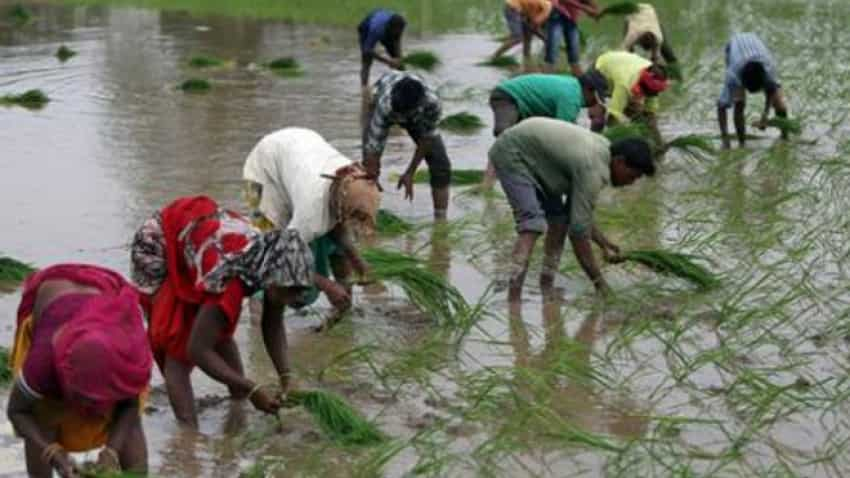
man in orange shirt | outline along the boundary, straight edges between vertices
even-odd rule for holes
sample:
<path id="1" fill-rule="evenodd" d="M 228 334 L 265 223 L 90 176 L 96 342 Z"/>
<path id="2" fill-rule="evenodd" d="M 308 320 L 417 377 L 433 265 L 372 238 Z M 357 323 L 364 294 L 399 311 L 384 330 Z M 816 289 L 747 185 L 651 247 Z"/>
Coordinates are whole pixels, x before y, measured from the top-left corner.
<path id="1" fill-rule="evenodd" d="M 553 6 L 550 0 L 506 0 L 504 8 L 504 18 L 509 31 L 509 35 L 491 57 L 496 58 L 501 56 L 521 42 L 523 46 L 523 66 L 528 69 L 531 52 L 531 35 L 535 34 L 542 39 L 545 39 L 539 29 L 547 22 Z"/>

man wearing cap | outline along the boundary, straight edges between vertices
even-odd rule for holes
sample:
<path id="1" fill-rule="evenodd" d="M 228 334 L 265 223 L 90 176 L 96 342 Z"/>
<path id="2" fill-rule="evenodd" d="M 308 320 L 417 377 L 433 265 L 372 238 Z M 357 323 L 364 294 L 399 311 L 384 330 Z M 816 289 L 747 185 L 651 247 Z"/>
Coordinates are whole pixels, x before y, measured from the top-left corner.
<path id="1" fill-rule="evenodd" d="M 718 120 L 724 148 L 730 147 L 727 123 L 727 109 L 734 104 L 734 122 L 740 147 L 745 145 L 746 134 L 745 113 L 747 92 L 754 93 L 763 90 L 765 94 L 765 106 L 761 119 L 754 125 L 761 129 L 765 128 L 771 106 L 775 110 L 778 117 L 787 117 L 787 109 L 777 77 L 775 63 L 771 54 L 759 37 L 753 33 L 740 33 L 733 35 L 725 50 L 726 73 L 723 88 L 717 104 Z M 787 139 L 787 132 L 783 132 L 783 139 Z"/>
<path id="2" fill-rule="evenodd" d="M 642 176 L 654 176 L 655 169 L 649 145 L 642 139 L 631 138 L 610 143 L 606 138 L 571 123 L 547 118 L 530 118 L 505 131 L 490 149 L 489 157 L 513 211 L 519 236 L 514 246 L 509 295 L 511 301 L 519 300 L 530 258 L 538 237 L 545 232 L 544 257 L 541 286 L 551 285 L 559 265 L 566 237 L 569 236 L 576 257 L 599 293 L 606 293 L 608 287 L 594 259 L 591 240 L 601 248 L 606 259 L 619 257 L 620 249 L 608 240 L 594 224 L 593 211 L 600 191 L 606 186 L 623 187 L 631 184 Z"/>
<path id="3" fill-rule="evenodd" d="M 498 137 L 505 130 L 528 118 L 535 117 L 545 117 L 575 123 L 582 108 L 587 108 L 592 121 L 604 121 L 604 110 L 598 100 L 596 86 L 584 76 L 577 78 L 572 76 L 545 74 L 526 74 L 502 81 L 491 93 L 490 104 L 494 117 L 494 136 Z M 489 189 L 495 180 L 495 171 L 489 162 L 485 176 L 484 187 Z"/>

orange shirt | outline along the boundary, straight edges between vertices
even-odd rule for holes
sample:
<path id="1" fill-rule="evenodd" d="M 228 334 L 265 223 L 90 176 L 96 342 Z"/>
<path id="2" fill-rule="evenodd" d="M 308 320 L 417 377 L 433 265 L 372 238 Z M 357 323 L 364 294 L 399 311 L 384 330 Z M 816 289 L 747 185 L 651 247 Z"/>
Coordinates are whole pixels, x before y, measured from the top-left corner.
<path id="1" fill-rule="evenodd" d="M 518 12 L 525 17 L 534 25 L 539 27 L 547 20 L 551 12 L 552 4 L 550 0 L 506 0 L 506 4 L 512 9 Z"/>

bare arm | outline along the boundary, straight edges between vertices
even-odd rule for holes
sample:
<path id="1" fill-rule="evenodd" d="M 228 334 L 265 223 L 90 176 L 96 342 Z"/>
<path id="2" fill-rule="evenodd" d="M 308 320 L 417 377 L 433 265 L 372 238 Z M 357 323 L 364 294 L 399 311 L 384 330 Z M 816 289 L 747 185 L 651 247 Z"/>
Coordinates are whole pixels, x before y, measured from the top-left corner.
<path id="1" fill-rule="evenodd" d="M 127 435 L 139 418 L 139 403 L 137 398 L 131 400 L 123 401 L 116 405 L 112 422 L 110 428 L 106 446 L 114 450 L 119 450 L 123 448 Z"/>
<path id="2" fill-rule="evenodd" d="M 335 240 L 341 247 L 345 256 L 350 262 L 355 271 L 362 276 L 366 276 L 367 265 L 360 255 L 347 230 L 341 223 L 334 228 L 332 233 Z"/>
<path id="3" fill-rule="evenodd" d="M 240 392 L 246 395 L 251 392 L 255 384 L 229 365 L 214 348 L 225 329 L 227 320 L 219 307 L 212 305 L 203 305 L 200 310 L 191 331 L 188 346 L 188 354 L 190 359 L 212 378 L 236 391 Z"/>
<path id="4" fill-rule="evenodd" d="M 261 322 L 263 341 L 269 356 L 274 366 L 276 371 L 280 377 L 288 376 L 290 369 L 288 358 L 288 348 L 286 334 L 285 324 L 283 315 L 284 311 L 284 305 L 280 302 L 273 299 L 270 294 L 266 293 L 263 298 L 263 306 Z"/>
<path id="5" fill-rule="evenodd" d="M 608 287 L 598 267 L 593 254 L 591 242 L 588 237 L 578 237 L 570 235 L 570 239 L 574 253 L 582 268 L 593 283 L 598 292 L 606 292 Z"/>
<path id="6" fill-rule="evenodd" d="M 405 172 L 399 179 L 397 186 L 398 189 L 404 188 L 404 195 L 405 199 L 413 200 L 413 179 L 419 166 L 426 156 L 430 153 L 432 145 L 432 140 L 430 137 L 420 138 L 417 144 L 417 147 L 409 165 Z"/>
<path id="7" fill-rule="evenodd" d="M 7 406 L 7 416 L 17 434 L 34 444 L 41 451 L 50 444 L 41 432 L 41 430 L 34 416 L 34 410 L 37 400 L 31 398 L 22 391 L 19 384 L 16 382 L 12 389 Z"/>

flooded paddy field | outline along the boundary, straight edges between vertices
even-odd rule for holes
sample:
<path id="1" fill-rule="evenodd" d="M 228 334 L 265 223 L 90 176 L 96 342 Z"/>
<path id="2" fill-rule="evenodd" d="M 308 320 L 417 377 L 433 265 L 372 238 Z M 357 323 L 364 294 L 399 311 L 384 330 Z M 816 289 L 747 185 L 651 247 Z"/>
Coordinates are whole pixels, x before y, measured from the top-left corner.
<path id="1" fill-rule="evenodd" d="M 501 194 L 485 196 L 454 188 L 447 225 L 431 226 L 428 185 L 418 185 L 413 203 L 405 202 L 390 178 L 402 171 L 413 150 L 406 135 L 392 135 L 385 155 L 383 207 L 420 226 L 414 232 L 381 239 L 381 245 L 417 255 L 460 290 L 472 307 L 468 312 L 440 325 L 410 306 L 400 289 L 375 287 L 356 289 L 352 317 L 324 335 L 310 331 L 318 316 L 330 312 L 324 301 L 304 313 L 285 312 L 298 384 L 337 391 L 378 424 L 391 440 L 377 447 L 349 448 L 329 442 L 303 410 L 286 410 L 278 422 L 226 397 L 226 389 L 197 372 L 192 376 L 200 402 L 200 432 L 182 431 L 173 419 L 158 371 L 145 421 L 152 476 L 336 476 L 840 477 L 850 475 L 850 290 L 848 210 L 850 206 L 850 134 L 848 130 L 850 3 L 824 0 L 798 1 L 667 0 L 654 2 L 684 68 L 685 80 L 661 97 L 660 127 L 666 138 L 688 133 L 717 134 L 715 104 L 723 76 L 723 47 L 732 31 L 757 31 L 774 52 L 792 115 L 803 120 L 803 135 L 786 143 L 769 129 L 742 149 L 697 156 L 668 152 L 655 178 L 622 190 L 606 191 L 597 210 L 598 225 L 623 249 L 666 248 L 707 257 L 723 284 L 707 293 L 633 265 L 606 265 L 603 270 L 616 295 L 602 303 L 570 252 L 565 252 L 554 292 L 537 288 L 538 261 L 530 271 L 522 304 L 508 304 L 505 286 L 515 234 L 509 208 Z M 241 165 L 258 138 L 290 125 L 315 129 L 345 154 L 360 159 L 359 55 L 355 26 L 373 4 L 366 2 L 243 2 L 141 1 L 22 2 L 33 17 L 21 26 L 0 16 L 0 96 L 41 88 L 51 101 L 39 110 L 0 106 L 0 253 L 42 266 L 61 261 L 91 262 L 129 272 L 128 242 L 143 219 L 176 196 L 203 193 L 241 211 Z M 455 168 L 482 169 L 492 140 L 488 92 L 511 71 L 476 66 L 495 49 L 503 28 L 500 1 L 395 1 L 386 3 L 411 19 L 404 48 L 436 51 L 443 64 L 425 77 L 440 89 L 445 114 L 467 111 L 482 117 L 488 126 L 475 135 L 443 134 Z M 247 306 L 237 336 L 249 376 L 272 383 L 276 376 L 263 348 L 256 309 Z M 0 417 L 0 477 L 25 476 L 23 448 L 3 413 Z M 620 43 L 621 19 L 582 22 L 587 39 L 583 62 Z M 11 344 L 18 293 L 0 294 L 0 344 Z M 297 58 L 303 71 L 298 77 L 280 77 L 260 65 L 286 55 Z M 226 65 L 198 72 L 187 64 L 196 54 L 223 58 Z M 186 95 L 177 85 L 196 76 L 211 82 L 209 92 Z M 64 63 L 53 55 L 62 44 L 78 53 Z M 748 114 L 755 120 L 764 100 L 751 96 Z M 18 2 L 0 1 L 2 12 Z M 0 389 L 4 411 L 8 389 Z"/>

